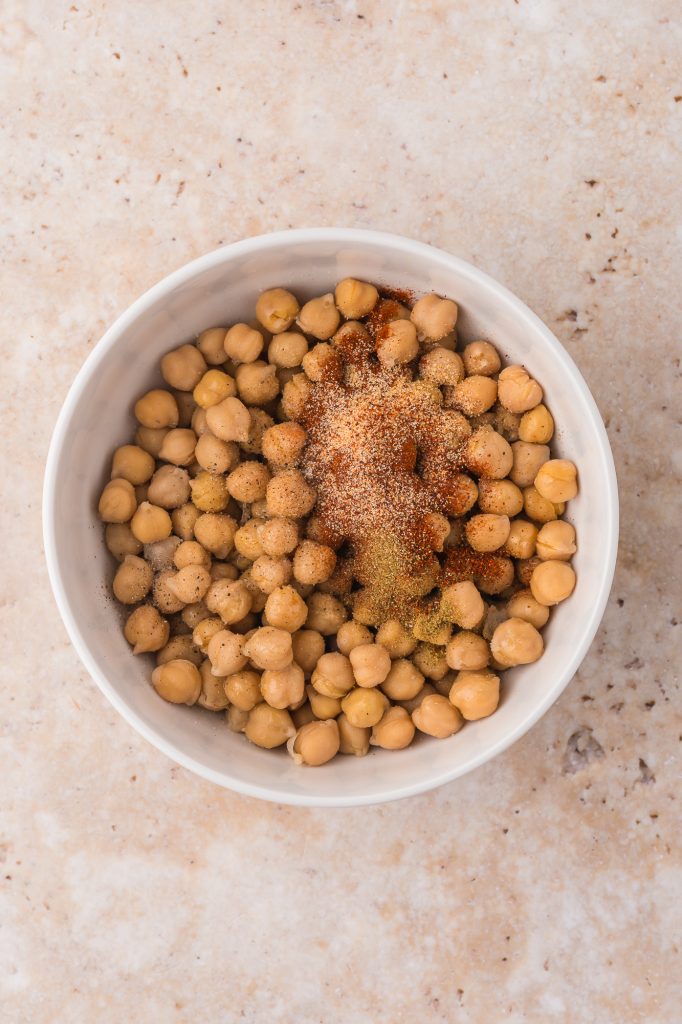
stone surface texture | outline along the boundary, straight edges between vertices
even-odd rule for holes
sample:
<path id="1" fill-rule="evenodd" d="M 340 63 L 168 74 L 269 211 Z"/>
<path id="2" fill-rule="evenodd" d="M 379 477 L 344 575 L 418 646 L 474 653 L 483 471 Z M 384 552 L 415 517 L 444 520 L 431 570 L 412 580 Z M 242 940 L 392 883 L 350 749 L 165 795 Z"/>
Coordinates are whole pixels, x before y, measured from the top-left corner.
<path id="1" fill-rule="evenodd" d="M 0 1016 L 11 1022 L 266 1022 L 273 1024 L 565 1022 L 673 1024 L 680 1014 L 679 703 L 679 506 L 674 485 L 681 451 L 673 406 L 679 407 L 682 37 L 676 0 L 524 0 L 389 2 L 237 2 L 4 0 L 0 21 L 0 224 L 3 552 L 0 593 L 2 639 L 0 831 Z M 40 521 L 42 471 L 53 422 L 75 373 L 105 328 L 147 287 L 197 255 L 246 235 L 313 224 L 382 228 L 430 242 L 470 260 L 509 286 L 554 329 L 585 375 L 608 426 L 622 489 L 622 539 L 616 581 L 602 627 L 579 673 L 555 706 L 516 746 L 475 773 L 426 796 L 380 807 L 331 811 L 277 807 L 227 793 L 172 765 L 116 715 L 79 664 L 53 603 L 43 560 Z"/>

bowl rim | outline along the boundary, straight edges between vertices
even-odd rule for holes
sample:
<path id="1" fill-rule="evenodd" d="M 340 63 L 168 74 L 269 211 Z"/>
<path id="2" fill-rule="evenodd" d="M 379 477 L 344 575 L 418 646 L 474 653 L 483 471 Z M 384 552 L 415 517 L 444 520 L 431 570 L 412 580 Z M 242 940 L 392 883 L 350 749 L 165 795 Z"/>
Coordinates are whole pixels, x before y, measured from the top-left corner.
<path id="1" fill-rule="evenodd" d="M 82 663 L 110 703 L 135 730 L 170 759 L 207 780 L 242 794 L 294 806 L 363 806 L 405 798 L 432 790 L 469 772 L 502 753 L 523 736 L 547 711 L 572 679 L 588 651 L 603 616 L 615 572 L 618 541 L 619 505 L 616 472 L 607 432 L 594 399 L 576 364 L 546 324 L 510 290 L 474 265 L 435 246 L 392 233 L 365 229 L 331 227 L 282 230 L 250 237 L 220 247 L 193 260 L 173 272 L 147 290 L 118 317 L 92 349 L 77 374 L 65 398 L 54 427 L 45 466 L 42 509 L 43 538 L 48 574 L 55 600 L 68 635 Z M 222 772 L 207 767 L 161 736 L 129 707 L 100 669 L 80 629 L 68 599 L 60 570 L 55 531 L 55 508 L 57 492 L 56 468 L 68 433 L 69 424 L 83 392 L 107 352 L 115 345 L 120 335 L 153 303 L 203 272 L 241 255 L 250 255 L 292 244 L 308 243 L 316 240 L 344 244 L 374 245 L 437 260 L 501 298 L 531 328 L 540 334 L 589 409 L 594 439 L 607 471 L 604 483 L 609 518 L 600 525 L 604 532 L 604 559 L 600 583 L 583 630 L 582 640 L 541 701 L 517 726 L 494 744 L 451 770 L 380 794 L 314 796 L 289 792 L 250 783 L 230 775 L 228 764 Z"/>

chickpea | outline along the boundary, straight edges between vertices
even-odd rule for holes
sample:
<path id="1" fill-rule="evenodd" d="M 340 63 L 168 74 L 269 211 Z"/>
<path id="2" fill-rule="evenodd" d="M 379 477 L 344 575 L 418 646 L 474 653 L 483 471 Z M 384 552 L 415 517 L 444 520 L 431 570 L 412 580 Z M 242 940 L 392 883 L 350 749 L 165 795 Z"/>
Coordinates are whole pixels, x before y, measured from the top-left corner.
<path id="1" fill-rule="evenodd" d="M 199 565 L 209 569 L 211 562 L 210 554 L 196 541 L 184 541 L 177 546 L 173 554 L 173 563 L 178 570 L 183 569 L 191 565 Z"/>
<path id="2" fill-rule="evenodd" d="M 258 518 L 252 518 L 236 531 L 234 538 L 235 547 L 239 554 L 252 561 L 264 554 L 263 548 L 258 533 L 259 528 L 265 521 Z"/>
<path id="3" fill-rule="evenodd" d="M 368 753 L 371 733 L 370 729 L 352 725 L 345 714 L 341 713 L 336 720 L 339 732 L 340 740 L 339 752 L 343 754 L 361 757 Z"/>
<path id="4" fill-rule="evenodd" d="M 339 651 L 347 657 L 354 648 L 364 644 L 370 644 L 373 638 L 369 629 L 354 620 L 350 620 L 343 623 L 340 627 L 337 634 L 336 641 Z"/>
<path id="5" fill-rule="evenodd" d="M 554 605 L 568 598 L 573 592 L 576 581 L 576 575 L 571 566 L 565 561 L 547 560 L 538 565 L 534 570 L 530 579 L 530 587 L 532 595 L 540 604 L 549 606 Z"/>
<path id="6" fill-rule="evenodd" d="M 369 642 L 354 647 L 348 655 L 356 682 L 359 686 L 368 688 L 376 686 L 384 682 L 391 668 L 391 659 L 388 651 L 379 644 Z"/>
<path id="7" fill-rule="evenodd" d="M 480 479 L 478 487 L 478 504 L 481 512 L 501 516 L 513 517 L 523 510 L 523 495 L 519 487 L 509 479 L 497 480 Z"/>
<path id="8" fill-rule="evenodd" d="M 111 476 L 112 480 L 119 479 L 127 480 L 134 486 L 144 484 L 151 478 L 155 467 L 154 458 L 142 448 L 136 445 L 129 444 L 117 448 L 113 455 Z"/>
<path id="9" fill-rule="evenodd" d="M 226 442 L 209 433 L 205 433 L 197 441 L 195 452 L 195 456 L 201 468 L 212 474 L 222 474 L 227 473 L 236 466 L 239 460 L 239 453 L 237 445 L 233 442 Z"/>
<path id="10" fill-rule="evenodd" d="M 513 461 L 513 454 L 511 446 L 504 438 L 490 427 L 481 427 L 474 432 L 467 442 L 465 450 L 465 462 L 468 468 L 479 476 L 495 479 L 501 479 L 508 475 L 512 467 Z"/>
<path id="11" fill-rule="evenodd" d="M 227 698 L 231 704 L 243 711 L 248 712 L 263 701 L 263 696 L 261 692 L 261 677 L 257 672 L 250 670 L 241 670 L 227 676 L 223 681 L 224 688 Z"/>
<path id="12" fill-rule="evenodd" d="M 409 656 L 417 648 L 415 639 L 403 626 L 397 619 L 391 619 L 383 622 L 378 629 L 376 636 L 376 641 L 387 650 L 392 658 L 401 658 Z"/>
<path id="13" fill-rule="evenodd" d="M 186 344 L 166 354 L 161 361 L 161 372 L 164 379 L 170 386 L 180 391 L 192 391 L 206 370 L 206 363 L 202 354 L 194 345 Z"/>
<path id="14" fill-rule="evenodd" d="M 299 729 L 295 736 L 290 738 L 286 747 L 296 763 L 312 766 L 320 766 L 328 762 L 338 753 L 340 745 L 340 737 L 337 722 L 332 719 L 328 721 L 312 721 Z"/>
<path id="15" fill-rule="evenodd" d="M 464 581 L 445 587 L 442 592 L 440 606 L 443 614 L 462 629 L 468 631 L 473 629 L 481 623 L 485 613 L 485 605 L 477 588 L 472 581 Z"/>
<path id="16" fill-rule="evenodd" d="M 333 572 L 336 565 L 336 556 L 333 550 L 325 545 L 309 540 L 303 540 L 296 549 L 293 561 L 293 572 L 295 579 L 304 584 L 316 584 L 327 580 Z"/>
<path id="17" fill-rule="evenodd" d="M 541 496 L 554 503 L 565 502 L 575 497 L 578 492 L 576 467 L 571 461 L 559 459 L 551 459 L 540 466 L 534 481 L 534 486 Z"/>
<path id="18" fill-rule="evenodd" d="M 297 420 L 302 416 L 310 396 L 311 384 L 304 373 L 299 373 L 286 383 L 282 390 L 281 408 L 285 417 L 290 420 Z"/>
<path id="19" fill-rule="evenodd" d="M 450 703 L 459 711 L 465 720 L 474 721 L 491 715 L 496 709 L 499 703 L 500 677 L 489 671 L 460 671 L 457 676 L 449 692 Z"/>
<path id="20" fill-rule="evenodd" d="M 333 294 L 329 293 L 311 300 L 304 304 L 297 317 L 297 323 L 304 332 L 320 340 L 325 341 L 332 337 L 338 327 L 340 320 L 340 316 L 335 304 Z"/>
<path id="21" fill-rule="evenodd" d="M 350 724 L 362 728 L 370 728 L 378 723 L 388 708 L 389 702 L 383 693 L 375 688 L 354 688 L 341 701 L 342 709 Z"/>
<path id="22" fill-rule="evenodd" d="M 193 642 L 200 651 L 207 653 L 209 644 L 213 637 L 219 632 L 223 630 L 224 626 L 222 619 L 218 618 L 206 617 L 196 624 L 193 630 L 192 636 Z"/>
<path id="23" fill-rule="evenodd" d="M 527 372 L 521 365 L 513 365 L 505 368 L 501 371 L 498 381 L 498 391 L 500 403 L 508 410 L 515 413 L 523 413 L 534 408 L 542 401 L 543 395 L 542 388 Z"/>
<path id="24" fill-rule="evenodd" d="M 201 378 L 193 390 L 193 398 L 197 405 L 202 409 L 206 410 L 219 404 L 227 398 L 236 396 L 237 390 L 234 378 L 223 371 L 214 368 L 207 371 Z"/>
<path id="25" fill-rule="evenodd" d="M 523 489 L 524 501 L 524 512 L 528 517 L 536 522 L 543 524 L 556 520 L 563 511 L 563 506 L 552 503 L 549 499 L 543 497 L 534 486 L 530 486 Z"/>
<path id="26" fill-rule="evenodd" d="M 164 438 L 159 454 L 159 458 L 177 466 L 186 466 L 193 462 L 197 439 L 193 431 L 185 428 L 175 428 L 168 431 Z"/>
<path id="27" fill-rule="evenodd" d="M 249 714 L 245 729 L 245 734 L 250 741 L 256 745 L 268 749 L 272 749 L 286 743 L 296 732 L 292 719 L 287 710 L 271 708 L 267 703 L 260 703 L 255 706 Z"/>
<path id="28" fill-rule="evenodd" d="M 417 696 L 423 687 L 426 678 L 413 663 L 405 659 L 401 658 L 392 662 L 388 673 L 381 685 L 382 691 L 392 700 L 398 701 L 409 700 Z"/>
<path id="29" fill-rule="evenodd" d="M 412 656 L 412 661 L 428 680 L 438 680 L 448 673 L 448 666 L 444 648 L 425 642 L 420 642 L 417 646 Z"/>
<path id="30" fill-rule="evenodd" d="M 274 591 L 287 585 L 291 578 L 291 562 L 285 558 L 273 558 L 267 555 L 261 555 L 254 562 L 249 573 L 254 583 L 264 594 L 269 595 Z"/>
<path id="31" fill-rule="evenodd" d="M 320 382 L 337 374 L 339 367 L 338 357 L 332 345 L 326 342 L 319 342 L 303 357 L 302 367 L 305 374 L 312 382 Z"/>
<path id="32" fill-rule="evenodd" d="M 539 404 L 532 409 L 524 413 L 521 418 L 518 430 L 519 438 L 522 442 L 526 442 L 538 444 L 548 444 L 554 434 L 554 419 L 545 405 Z"/>
<path id="33" fill-rule="evenodd" d="M 190 479 L 186 469 L 170 465 L 163 465 L 155 472 L 148 487 L 148 502 L 152 504 L 168 510 L 180 507 L 189 501 L 190 493 Z"/>
<path id="34" fill-rule="evenodd" d="M 137 503 L 133 486 L 127 479 L 112 479 L 105 487 L 99 499 L 98 510 L 100 519 L 106 523 L 120 524 L 129 522 L 136 511 Z"/>
<path id="35" fill-rule="evenodd" d="M 268 358 L 269 362 L 280 368 L 293 369 L 301 364 L 308 350 L 308 342 L 303 334 L 286 331 L 272 338 L 268 350 Z"/>
<path id="36" fill-rule="evenodd" d="M 474 341 L 466 346 L 462 353 L 463 364 L 467 375 L 472 376 L 476 375 L 489 377 L 497 373 L 501 367 L 501 361 L 498 353 L 493 345 L 486 341 Z"/>
<path id="37" fill-rule="evenodd" d="M 292 663 L 293 658 L 291 634 L 287 631 L 270 626 L 258 628 L 244 645 L 243 652 L 257 668 L 262 669 L 278 670 L 286 668 Z"/>
<path id="38" fill-rule="evenodd" d="M 227 480 L 222 475 L 213 475 L 202 470 L 190 483 L 192 500 L 196 507 L 203 512 L 220 512 L 226 508 L 229 502 L 230 495 L 227 486 Z"/>
<path id="39" fill-rule="evenodd" d="M 537 554 L 543 560 L 568 561 L 576 551 L 575 530 L 571 524 L 562 520 L 556 520 L 543 525 L 537 535 Z"/>
<path id="40" fill-rule="evenodd" d="M 377 303 L 379 297 L 377 289 L 371 284 L 352 278 L 345 278 L 337 284 L 335 291 L 335 300 L 338 308 L 347 320 L 357 320 L 369 314 Z"/>
<path id="41" fill-rule="evenodd" d="M 345 348 L 349 345 L 353 347 L 361 343 L 370 343 L 370 334 L 365 325 L 357 320 L 349 320 L 341 325 L 335 334 L 332 339 L 332 343 L 337 347 Z"/>
<path id="42" fill-rule="evenodd" d="M 194 603 L 202 599 L 211 585 L 211 578 L 209 570 L 204 565 L 190 564 L 177 572 L 173 577 L 169 577 L 167 585 L 171 592 L 184 604 Z"/>
<path id="43" fill-rule="evenodd" d="M 320 633 L 311 629 L 301 629 L 292 634 L 293 659 L 303 668 L 306 677 L 310 676 L 314 670 L 319 660 L 325 652 L 325 644 L 324 639 Z"/>
<path id="44" fill-rule="evenodd" d="M 342 603 L 331 595 L 316 592 L 311 594 L 307 601 L 308 611 L 306 626 L 310 629 L 316 630 L 324 636 L 335 635 L 342 624 L 348 617 L 348 612 Z"/>
<path id="45" fill-rule="evenodd" d="M 306 604 L 299 594 L 291 586 L 281 586 L 271 591 L 268 595 L 265 605 L 264 611 L 268 624 L 278 629 L 284 629 L 292 634 L 301 628 L 306 620 L 308 612 Z"/>
<path id="46" fill-rule="evenodd" d="M 227 397 L 217 404 L 209 407 L 206 411 L 206 420 L 209 430 L 217 437 L 224 441 L 247 442 L 251 425 L 249 410 L 239 398 L 233 397 Z"/>
<path id="47" fill-rule="evenodd" d="M 535 553 L 538 530 L 534 524 L 522 519 L 515 519 L 510 526 L 510 532 L 505 545 L 505 552 L 516 559 L 527 559 L 532 557 Z"/>
<path id="48" fill-rule="evenodd" d="M 257 528 L 257 539 L 264 553 L 273 557 L 281 557 L 292 552 L 298 545 L 298 526 L 290 520 L 283 518 L 275 518 L 259 524 Z"/>
<path id="49" fill-rule="evenodd" d="M 471 517 L 465 525 L 465 534 L 470 546 L 476 551 L 483 552 L 496 551 L 504 545 L 509 535 L 510 529 L 510 519 L 505 515 L 480 514 Z"/>
<path id="50" fill-rule="evenodd" d="M 218 366 L 225 362 L 226 356 L 224 346 L 224 341 L 226 329 L 222 327 L 218 327 L 205 330 L 199 334 L 196 344 L 206 363 L 211 366 Z"/>
<path id="51" fill-rule="evenodd" d="M 320 693 L 310 685 L 306 687 L 306 692 L 314 717 L 318 719 L 325 720 L 337 717 L 341 712 L 341 703 L 340 698 L 330 697 Z"/>
<path id="52" fill-rule="evenodd" d="M 237 363 L 252 363 L 256 361 L 262 352 L 265 342 L 262 333 L 245 323 L 238 323 L 231 327 L 226 333 L 224 340 L 224 349 L 227 357 Z"/>
<path id="53" fill-rule="evenodd" d="M 304 698 L 305 690 L 304 674 L 302 668 L 293 662 L 285 668 L 278 670 L 265 670 L 262 675 L 260 684 L 262 696 L 271 707 L 283 709 L 297 704 Z"/>
<path id="54" fill-rule="evenodd" d="M 138 508 L 131 521 L 131 530 L 135 537 L 144 544 L 150 544 L 164 539 L 169 536 L 172 530 L 172 524 L 169 514 L 165 509 L 144 501 Z"/>
<path id="55" fill-rule="evenodd" d="M 156 667 L 153 671 L 151 676 L 153 685 L 157 692 L 163 699 L 172 703 L 192 705 L 196 702 L 201 691 L 202 678 L 198 669 L 191 661 L 183 659 L 176 659 Z"/>
<path id="56" fill-rule="evenodd" d="M 126 555 L 138 555 L 142 549 L 142 544 L 133 534 L 128 523 L 110 523 L 106 526 L 105 533 L 105 542 L 108 549 L 117 561 L 122 562 Z"/>
<path id="57" fill-rule="evenodd" d="M 404 708 L 398 706 L 389 708 L 378 723 L 373 726 L 370 744 L 389 750 L 397 750 L 406 748 L 412 742 L 415 732 L 415 726 L 409 714 Z"/>
<path id="58" fill-rule="evenodd" d="M 494 379 L 481 375 L 475 375 L 464 378 L 456 385 L 454 395 L 454 406 L 469 416 L 476 416 L 485 412 L 493 406 L 497 398 L 497 383 Z"/>
<path id="59" fill-rule="evenodd" d="M 134 410 L 135 417 L 143 427 L 153 428 L 176 427 L 179 421 L 179 413 L 177 403 L 173 395 L 169 391 L 154 389 L 145 394 L 135 403 Z"/>
<path id="60" fill-rule="evenodd" d="M 410 317 L 421 338 L 435 342 L 440 341 L 456 329 L 458 310 L 456 303 L 451 300 L 442 298 L 435 294 L 428 294 L 416 302 L 411 312 Z"/>
<path id="61" fill-rule="evenodd" d="M 538 660 L 543 653 L 543 643 L 542 636 L 532 624 L 520 618 L 509 618 L 497 627 L 492 638 L 490 648 L 493 656 L 497 664 L 507 668 L 519 665 L 529 664 Z"/>
<path id="62" fill-rule="evenodd" d="M 256 461 L 247 461 L 240 464 L 231 472 L 226 481 L 227 490 L 234 499 L 240 502 L 251 502 L 259 500 L 265 497 L 267 488 L 270 478 L 270 473 L 266 466 Z"/>
<path id="63" fill-rule="evenodd" d="M 236 521 L 229 515 L 218 513 L 205 513 L 198 517 L 194 525 L 194 535 L 197 541 L 217 558 L 222 559 L 226 558 L 232 549 L 237 528 Z"/>
<path id="64" fill-rule="evenodd" d="M 380 621 L 380 615 L 377 610 L 375 603 L 371 598 L 368 588 L 364 588 L 354 592 L 351 597 L 352 614 L 355 620 L 366 626 L 378 626 Z"/>
<path id="65" fill-rule="evenodd" d="M 378 359 L 383 366 L 389 368 L 408 363 L 418 355 L 419 347 L 415 325 L 408 320 L 397 319 L 390 322 L 381 327 L 377 335 L 376 343 Z"/>
<path id="66" fill-rule="evenodd" d="M 288 330 L 299 311 L 299 305 L 294 295 L 290 292 L 282 288 L 273 288 L 262 293 L 259 297 L 256 304 L 256 316 L 261 325 L 269 332 L 276 335 Z"/>
<path id="67" fill-rule="evenodd" d="M 234 580 L 222 579 L 211 583 L 206 593 L 205 600 L 208 610 L 218 615 L 225 625 L 231 625 L 242 620 L 252 609 L 252 596 L 249 589 L 242 580 Z"/>
<path id="68" fill-rule="evenodd" d="M 523 619 L 539 630 L 546 624 L 549 618 L 549 609 L 536 600 L 529 589 L 524 589 L 513 595 L 507 603 L 506 610 L 509 617 Z"/>
<path id="69" fill-rule="evenodd" d="M 168 428 L 150 428 L 142 426 L 138 426 L 134 436 L 135 443 L 155 459 L 158 458 L 162 443 Z"/>
<path id="70" fill-rule="evenodd" d="M 464 365 L 461 357 L 456 353 L 437 345 L 424 355 L 419 362 L 419 372 L 421 377 L 432 381 L 438 385 L 446 385 L 454 387 L 460 383 L 464 376 Z"/>
<path id="71" fill-rule="evenodd" d="M 201 691 L 197 701 L 200 706 L 212 711 L 221 711 L 227 708 L 228 702 L 222 682 L 223 681 L 212 675 L 210 661 L 205 658 L 199 666 L 199 670 L 201 677 Z"/>
<path id="72" fill-rule="evenodd" d="M 298 460 L 303 450 L 307 436 L 305 430 L 297 423 L 291 421 L 274 425 L 264 432 L 262 444 L 262 454 L 267 461 L 278 467 L 288 467 L 294 465 Z"/>
<path id="73" fill-rule="evenodd" d="M 319 693 L 325 696 L 335 698 L 341 698 L 352 689 L 355 684 L 352 666 L 348 657 L 337 652 L 332 652 L 324 654 L 320 657 L 312 674 L 311 681 L 313 688 Z"/>
<path id="74" fill-rule="evenodd" d="M 471 631 L 459 631 L 446 646 L 445 656 L 448 668 L 459 670 L 479 670 L 488 666 L 490 658 L 490 648 L 484 638 Z"/>
<path id="75" fill-rule="evenodd" d="M 244 733 L 248 721 L 249 713 L 244 711 L 231 704 L 227 709 L 226 714 L 226 719 L 228 727 L 232 732 L 239 733 Z"/>
<path id="76" fill-rule="evenodd" d="M 152 605 L 144 604 L 132 611 L 127 620 L 124 629 L 125 638 L 133 648 L 133 654 L 138 654 L 158 651 L 167 644 L 170 632 L 169 624 Z"/>
<path id="77" fill-rule="evenodd" d="M 179 538 L 173 536 L 169 536 L 161 540 L 144 545 L 144 557 L 151 567 L 154 572 L 162 572 L 174 569 L 174 554 L 181 542 Z"/>
<path id="78" fill-rule="evenodd" d="M 162 665 L 175 660 L 187 660 L 199 667 L 204 659 L 202 653 L 193 642 L 192 636 L 184 634 L 176 635 L 172 636 L 166 645 L 157 653 L 156 662 L 157 665 Z"/>
<path id="79" fill-rule="evenodd" d="M 250 405 L 265 405 L 276 397 L 279 393 L 279 384 L 275 365 L 260 361 L 249 363 L 243 363 L 236 369 L 236 383 L 240 399 Z"/>
<path id="80" fill-rule="evenodd" d="M 302 474 L 297 469 L 285 469 L 275 474 L 267 485 L 266 497 L 269 516 L 280 517 L 299 518 L 308 514 L 312 509 L 316 500 L 316 493 L 313 488 L 309 486 Z"/>
<path id="81" fill-rule="evenodd" d="M 412 720 L 417 729 L 435 738 L 446 738 L 459 731 L 463 724 L 463 719 L 460 713 L 450 702 L 447 697 L 439 694 L 427 695 L 412 713 Z"/>
<path id="82" fill-rule="evenodd" d="M 240 635 L 229 630 L 225 629 L 216 633 L 210 640 L 207 647 L 207 654 L 212 666 L 212 673 L 217 676 L 228 676 L 240 671 L 246 666 L 248 658 L 246 653 L 243 649 L 244 645 L 244 638 Z"/>

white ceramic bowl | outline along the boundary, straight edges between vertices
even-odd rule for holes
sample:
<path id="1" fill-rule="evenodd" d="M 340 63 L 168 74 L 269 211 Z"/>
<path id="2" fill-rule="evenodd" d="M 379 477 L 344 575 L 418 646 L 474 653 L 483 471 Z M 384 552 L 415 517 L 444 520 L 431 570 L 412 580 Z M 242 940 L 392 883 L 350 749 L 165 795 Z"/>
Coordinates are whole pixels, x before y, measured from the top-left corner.
<path id="1" fill-rule="evenodd" d="M 518 298 L 476 268 L 440 250 L 402 237 L 362 230 L 320 229 L 287 231 L 253 238 L 216 250 L 172 274 L 135 302 L 104 335 L 78 374 L 56 423 L 46 467 L 43 515 L 47 564 L 58 607 L 80 658 L 111 703 L 135 729 L 175 761 L 211 781 L 249 795 L 297 805 L 359 805 L 405 797 L 446 783 L 496 756 L 526 732 L 554 702 L 575 673 L 598 628 L 612 582 L 618 534 L 618 500 L 614 466 L 606 432 L 589 390 L 571 359 L 547 327 Z M 577 530 L 579 548 L 574 560 L 578 583 L 572 598 L 554 610 L 544 634 L 546 650 L 539 662 L 504 674 L 504 696 L 497 712 L 445 741 L 423 740 L 400 752 L 373 751 L 367 758 L 340 757 L 322 768 L 301 769 L 284 752 L 264 752 L 228 730 L 223 715 L 169 704 L 160 699 L 149 684 L 150 662 L 134 658 L 121 632 L 119 613 L 109 596 L 112 566 L 96 515 L 97 498 L 107 478 L 113 447 L 129 440 L 133 432 L 132 402 L 141 391 L 161 383 L 158 368 L 161 355 L 210 326 L 251 318 L 260 291 L 278 284 L 292 289 L 302 299 L 331 290 L 337 280 L 350 275 L 420 292 L 435 291 L 453 298 L 460 306 L 459 330 L 463 339 L 486 338 L 495 343 L 507 361 L 524 363 L 542 385 L 557 424 L 556 451 L 578 464 L 581 490 L 567 513 Z"/>

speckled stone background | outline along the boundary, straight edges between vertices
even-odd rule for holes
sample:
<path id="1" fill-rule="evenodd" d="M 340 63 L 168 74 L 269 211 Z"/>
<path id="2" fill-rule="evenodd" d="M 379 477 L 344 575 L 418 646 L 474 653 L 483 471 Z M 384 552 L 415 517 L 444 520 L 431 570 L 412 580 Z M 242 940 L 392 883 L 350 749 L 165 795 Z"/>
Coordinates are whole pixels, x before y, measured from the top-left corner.
<path id="1" fill-rule="evenodd" d="M 675 388 L 679 372 L 682 93 L 680 9 L 675 0 L 506 0 L 438 2 L 116 2 L 4 0 L 0 8 L 2 487 L 3 496 L 0 862 L 0 1017 L 15 1024 L 254 1022 L 311 1024 L 564 1022 L 673 1024 L 680 1020 L 679 909 L 679 643 L 679 509 L 675 511 Z M 107 325 L 150 285 L 194 256 L 247 234 L 306 224 L 390 229 L 448 248 L 504 281 L 545 319 L 575 358 L 599 402 L 614 447 L 622 496 L 622 543 L 615 585 L 601 630 L 577 678 L 546 717 L 516 747 L 472 775 L 427 796 L 377 808 L 324 812 L 271 806 L 226 793 L 175 767 L 117 717 L 83 671 L 66 637 L 45 578 L 40 529 L 41 478 L 50 432 L 72 377 Z"/>

